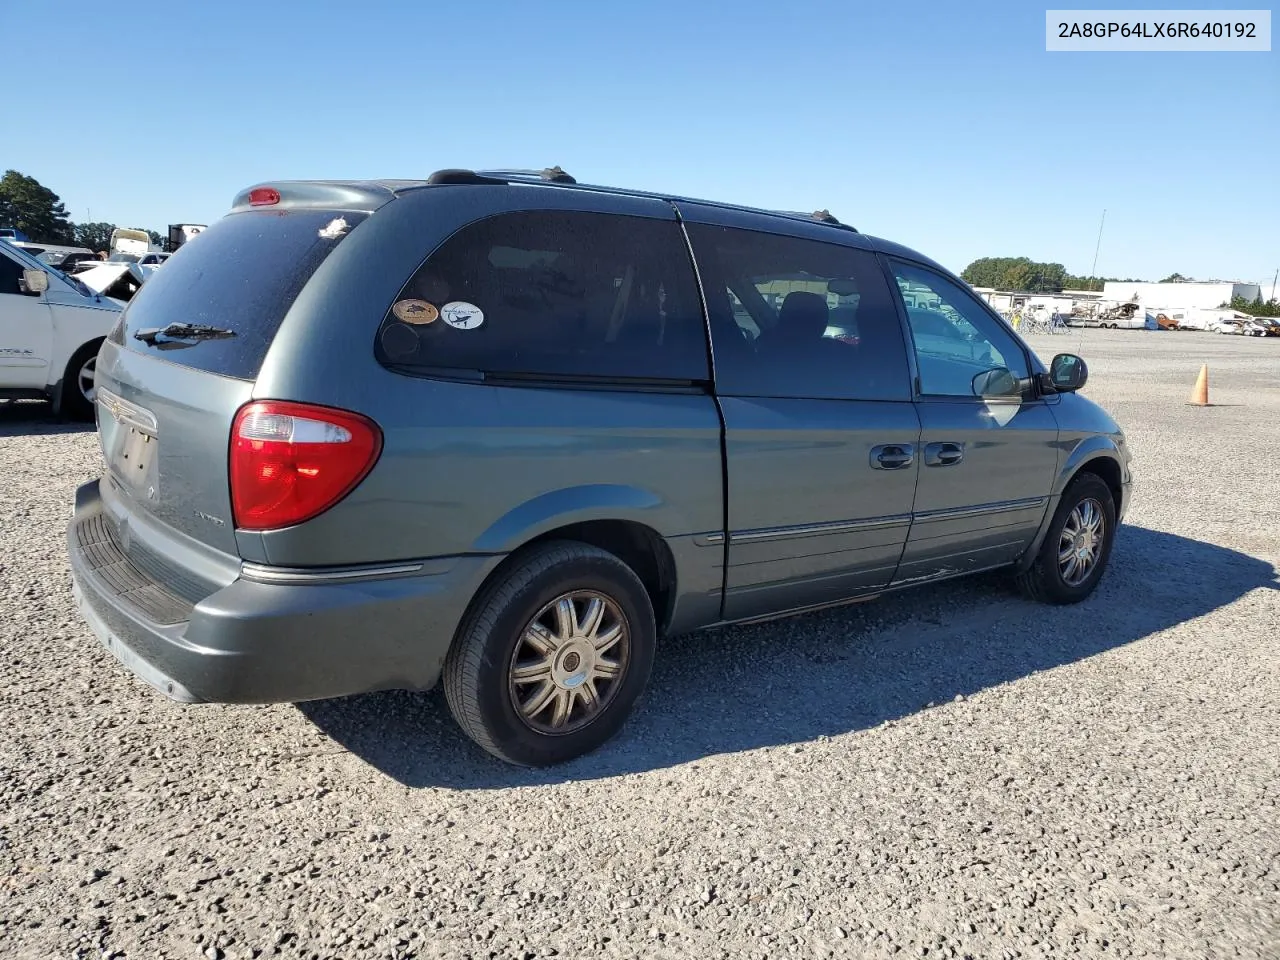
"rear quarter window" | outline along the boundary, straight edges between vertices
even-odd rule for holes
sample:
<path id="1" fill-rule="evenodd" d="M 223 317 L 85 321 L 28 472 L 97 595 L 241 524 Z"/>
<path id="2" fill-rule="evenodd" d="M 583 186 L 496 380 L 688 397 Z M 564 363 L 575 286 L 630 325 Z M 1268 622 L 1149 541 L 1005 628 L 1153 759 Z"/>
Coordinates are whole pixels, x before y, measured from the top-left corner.
<path id="1" fill-rule="evenodd" d="M 346 212 L 277 209 L 230 214 L 187 242 L 146 280 L 124 313 L 123 344 L 131 351 L 160 356 L 167 361 L 225 376 L 254 380 L 284 317 L 307 282 L 330 253 L 368 214 Z M 233 338 L 190 341 L 160 339 L 152 346 L 134 337 L 141 330 L 161 328 L 177 322 L 214 326 L 235 332 Z"/>
<path id="2" fill-rule="evenodd" d="M 710 377 L 704 320 L 692 263 L 679 226 L 673 221 L 596 213 L 539 210 L 505 213 L 462 227 L 431 254 L 407 284 L 388 311 L 378 335 L 376 349 L 379 361 L 402 372 L 577 380 L 705 381 Z"/>

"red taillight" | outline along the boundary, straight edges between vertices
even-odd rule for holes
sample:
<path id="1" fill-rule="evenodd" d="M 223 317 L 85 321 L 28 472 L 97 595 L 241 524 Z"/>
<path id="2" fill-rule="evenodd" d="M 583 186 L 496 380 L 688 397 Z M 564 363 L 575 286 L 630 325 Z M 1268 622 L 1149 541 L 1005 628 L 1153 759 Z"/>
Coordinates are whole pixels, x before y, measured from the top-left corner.
<path id="1" fill-rule="evenodd" d="M 281 198 L 277 189 L 266 187 L 260 187 L 249 190 L 249 202 L 251 206 L 273 205 L 279 203 Z"/>
<path id="2" fill-rule="evenodd" d="M 278 401 L 256 401 L 243 406 L 236 415 L 231 431 L 230 482 L 234 521 L 238 528 L 250 530 L 276 529 L 300 523 L 324 512 L 346 496 L 370 472 L 381 451 L 381 431 L 371 420 L 351 412 L 307 404 Z"/>

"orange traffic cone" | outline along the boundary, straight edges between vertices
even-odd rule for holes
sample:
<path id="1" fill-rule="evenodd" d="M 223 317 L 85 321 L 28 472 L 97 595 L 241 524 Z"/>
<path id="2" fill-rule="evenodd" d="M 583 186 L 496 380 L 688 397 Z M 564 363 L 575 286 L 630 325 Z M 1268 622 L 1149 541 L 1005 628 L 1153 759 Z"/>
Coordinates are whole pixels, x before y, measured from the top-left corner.
<path id="1" fill-rule="evenodd" d="M 1200 371 L 1188 401 L 1190 405 L 1206 406 L 1210 405 L 1208 395 L 1208 366 L 1204 363 Z"/>

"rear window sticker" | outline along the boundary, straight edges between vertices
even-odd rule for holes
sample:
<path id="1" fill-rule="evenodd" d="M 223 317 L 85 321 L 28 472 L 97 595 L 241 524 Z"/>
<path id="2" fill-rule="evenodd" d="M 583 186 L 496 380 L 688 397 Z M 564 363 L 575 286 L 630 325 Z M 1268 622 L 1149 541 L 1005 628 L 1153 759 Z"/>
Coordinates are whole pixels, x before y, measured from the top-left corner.
<path id="1" fill-rule="evenodd" d="M 435 305 L 427 301 L 415 299 L 404 299 L 396 302 L 392 308 L 393 314 L 400 320 L 406 323 L 418 325 L 432 324 L 439 316 L 439 312 Z"/>
<path id="2" fill-rule="evenodd" d="M 462 330 L 471 330 L 480 327 L 484 321 L 484 315 L 480 308 L 468 302 L 462 301 L 453 301 L 445 305 L 441 310 L 441 317 L 449 326 Z"/>
<path id="3" fill-rule="evenodd" d="M 339 217 L 332 220 L 318 231 L 318 236 L 322 239 L 338 239 L 346 233 L 350 226 L 345 218 Z"/>

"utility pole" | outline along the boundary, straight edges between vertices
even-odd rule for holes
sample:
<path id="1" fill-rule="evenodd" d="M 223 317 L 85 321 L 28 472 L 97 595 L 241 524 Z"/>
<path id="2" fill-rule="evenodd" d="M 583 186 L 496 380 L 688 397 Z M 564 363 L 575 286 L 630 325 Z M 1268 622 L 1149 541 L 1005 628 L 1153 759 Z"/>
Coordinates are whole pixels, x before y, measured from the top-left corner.
<path id="1" fill-rule="evenodd" d="M 1102 215 L 1093 262 L 1090 275 L 1091 283 L 1096 276 L 1096 269 L 1105 218 L 1106 210 L 1104 209 Z"/>
<path id="2" fill-rule="evenodd" d="M 1274 277 L 1271 292 L 1271 301 L 1275 301 L 1276 297 L 1276 293 L 1277 279 L 1280 279 L 1280 268 L 1278 268 Z"/>

